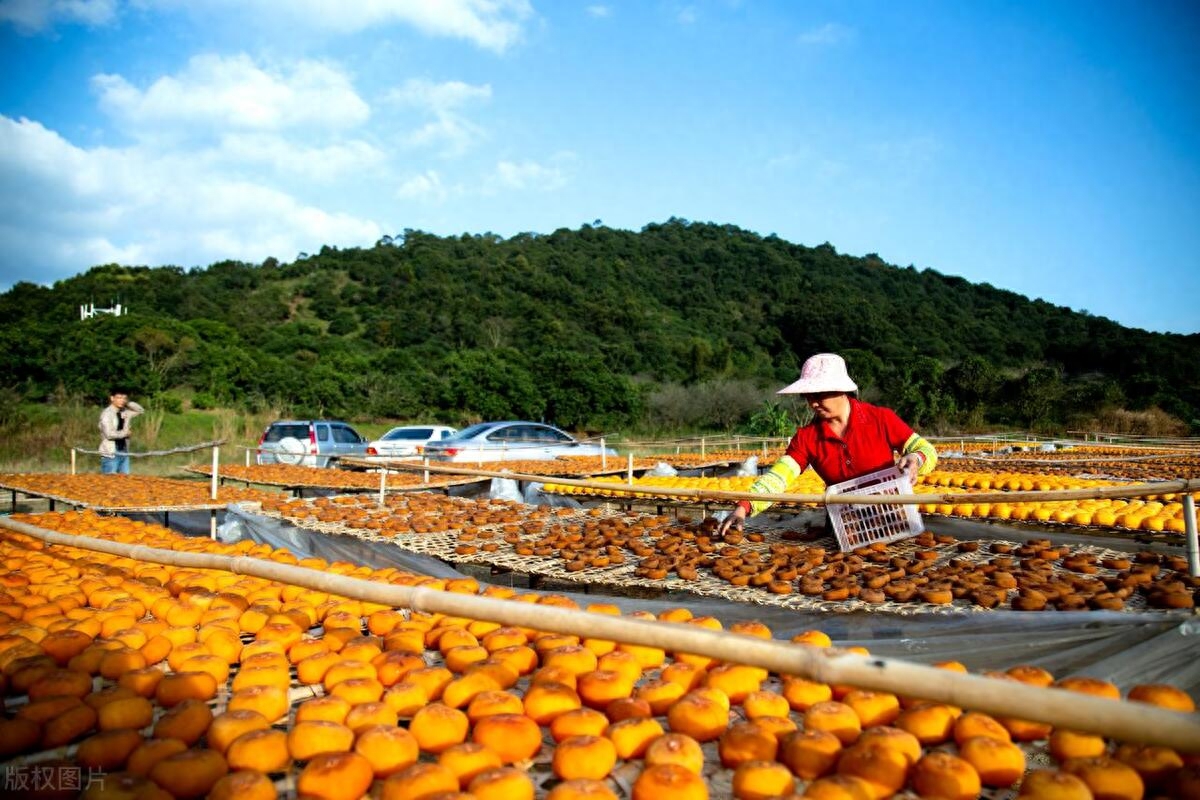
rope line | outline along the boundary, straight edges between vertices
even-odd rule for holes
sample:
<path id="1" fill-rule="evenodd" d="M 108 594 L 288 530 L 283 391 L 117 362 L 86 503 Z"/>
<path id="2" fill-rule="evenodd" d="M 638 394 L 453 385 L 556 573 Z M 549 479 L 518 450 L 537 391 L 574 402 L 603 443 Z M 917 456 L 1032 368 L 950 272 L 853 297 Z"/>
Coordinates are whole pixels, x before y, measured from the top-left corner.
<path id="1" fill-rule="evenodd" d="M 168 450 L 133 452 L 127 452 L 123 454 L 134 458 L 171 455 L 179 453 L 185 453 L 208 449 L 225 444 L 227 440 L 221 439 L 193 445 L 179 447 Z M 72 450 L 78 453 L 93 455 L 106 455 L 97 450 L 92 450 L 76 447 Z"/>

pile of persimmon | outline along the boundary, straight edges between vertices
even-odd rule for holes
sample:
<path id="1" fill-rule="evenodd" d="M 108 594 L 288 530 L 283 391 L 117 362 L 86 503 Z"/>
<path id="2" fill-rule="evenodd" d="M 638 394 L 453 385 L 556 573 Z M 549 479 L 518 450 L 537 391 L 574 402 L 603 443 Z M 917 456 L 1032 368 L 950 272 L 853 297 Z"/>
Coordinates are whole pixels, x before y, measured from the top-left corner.
<path id="1" fill-rule="evenodd" d="M 693 489 L 708 491 L 748 492 L 757 478 L 750 476 L 733 476 L 717 477 L 677 476 L 645 476 L 635 477 L 632 482 L 634 489 L 622 488 L 630 485 L 624 476 L 602 476 L 595 478 L 593 482 L 613 485 L 602 488 L 582 487 L 547 482 L 544 488 L 547 492 L 566 495 L 587 496 L 650 498 L 671 496 L 656 492 L 656 489 Z M 806 470 L 788 491 L 794 494 L 822 494 L 826 485 L 812 470 Z"/>
<path id="2" fill-rule="evenodd" d="M 280 464 L 263 465 L 221 465 L 219 472 L 221 476 L 257 484 L 293 487 L 306 487 L 357 490 L 379 490 L 380 476 L 376 473 L 371 473 Z M 387 486 L 395 488 L 425 485 L 423 473 L 404 471 L 389 472 L 386 481 Z M 197 464 L 187 468 L 190 472 L 211 476 L 211 465 Z M 444 476 L 434 475 L 430 477 L 432 483 L 444 482 Z"/>
<path id="3" fill-rule="evenodd" d="M 767 534 L 752 530 L 717 540 L 712 519 L 697 522 L 650 514 L 607 514 L 598 509 L 583 511 L 528 506 L 496 500 L 467 500 L 428 494 L 389 498 L 385 508 L 378 507 L 374 498 L 357 496 L 275 501 L 271 510 L 300 525 L 323 522 L 386 536 L 411 533 L 454 533 L 458 559 L 487 563 L 500 555 L 555 559 L 570 573 L 623 567 L 633 560 L 636 576 L 652 581 L 693 581 L 706 574 L 731 584 L 780 595 L 799 593 L 829 601 L 859 600 L 868 603 L 963 604 L 1031 610 L 1122 609 L 1136 597 L 1157 608 L 1190 608 L 1197 602 L 1200 583 L 1188 575 L 1185 559 L 1146 551 L 1124 557 L 1099 557 L 1085 548 L 1055 547 L 1047 539 L 1024 543 L 965 541 L 925 533 L 903 545 L 877 545 L 848 554 L 804 543 L 812 535 L 799 531 Z"/>
<path id="4" fill-rule="evenodd" d="M 377 497 L 358 495 L 305 499 L 293 499 L 280 496 L 264 502 L 263 511 L 302 524 L 316 522 L 337 524 L 345 527 L 369 530 L 384 536 L 394 536 L 398 534 L 459 532 L 477 530 L 485 526 L 503 532 L 512 530 L 541 531 L 546 520 L 562 514 L 574 514 L 571 510 L 537 508 L 502 500 L 455 498 L 429 493 L 415 493 L 388 497 L 383 507 L 378 506 Z"/>
<path id="5" fill-rule="evenodd" d="M 575 477 L 592 475 L 605 471 L 621 470 L 628 468 L 628 456 L 611 455 L 604 458 L 597 456 L 562 456 L 547 460 L 507 460 L 500 462 L 482 462 L 457 465 L 496 471 L 508 471 L 513 473 L 543 476 Z M 639 457 L 634 459 L 633 468 L 639 470 L 652 468 L 663 459 Z"/>
<path id="6" fill-rule="evenodd" d="M 178 480 L 149 476 L 126 475 L 41 473 L 0 474 L 0 484 L 31 494 L 49 496 L 97 507 L 110 508 L 140 508 L 175 507 L 211 504 L 210 485 L 206 482 Z M 218 496 L 220 502 L 260 502 L 275 494 L 247 488 L 221 487 Z"/>
<path id="7" fill-rule="evenodd" d="M 744 462 L 752 457 L 757 458 L 762 466 L 768 465 L 783 455 L 784 450 L 780 448 L 768 448 L 765 452 L 760 449 L 751 450 L 747 449 L 736 449 L 708 450 L 704 453 L 670 453 L 654 456 L 657 461 L 663 461 L 678 469 L 698 468 L 715 464 Z"/>
<path id="8" fill-rule="evenodd" d="M 924 477 L 916 488 L 917 493 L 936 491 L 962 492 L 951 502 L 923 504 L 919 509 L 924 513 L 935 513 L 952 516 L 1057 523 L 1089 527 L 1102 527 L 1183 533 L 1185 529 L 1182 498 L 1170 493 L 1127 499 L 1107 498 L 1064 501 L 1006 502 L 973 502 L 971 492 L 1012 492 L 1068 490 L 1120 486 L 1118 481 L 1059 476 L 1041 473 L 993 472 L 957 472 L 940 467 Z"/>
<path id="9" fill-rule="evenodd" d="M 1200 788 L 1200 761 L 1167 748 L 1135 746 L 1019 719 L 991 716 L 921 699 L 816 682 L 695 655 L 430 613 L 408 612 L 218 570 L 176 568 L 60 546 L 0 531 L 0 692 L 11 715 L 0 721 L 0 759 L 23 758 L 37 764 L 44 751 L 87 774 L 104 772 L 104 784 L 85 789 L 83 797 L 271 798 L 281 777 L 291 776 L 298 795 L 331 800 L 426 798 L 617 798 L 623 774 L 631 798 L 708 798 L 712 785 L 729 786 L 733 797 L 887 798 L 900 791 L 927 797 L 975 798 L 985 789 L 1019 788 L 1022 797 L 1193 797 Z M 155 526 L 79 513 L 24 516 L 21 520 L 84 536 L 106 524 L 106 538 L 170 549 L 248 555 L 376 581 L 425 584 L 456 593 L 481 591 L 474 579 L 442 580 L 291 555 L 259 545 L 187 539 Z M 1122 692 L 1104 680 L 1075 677 L 1059 680 L 1036 666 L 1021 666 L 987 676 L 1119 699 Z M 1160 683 L 1133 687 L 1126 699 L 1183 711 L 1195 710 L 1188 694 Z M 564 596 L 518 595 L 512 588 L 488 587 L 484 594 L 562 607 L 576 605 Z M 722 630 L 722 622 L 678 608 L 659 615 L 666 621 Z M 1028 770 L 1024 746 L 1044 749 L 1057 768 Z M 737 622 L 729 632 L 770 639 L 772 631 L 758 622 Z M 793 641 L 821 647 L 832 644 L 826 635 L 810 630 Z M 288 693 L 308 686 L 316 696 L 292 703 Z M 620 614 L 615 605 L 593 604 L 592 613 Z"/>
<path id="10" fill-rule="evenodd" d="M 888 602 L 944 605 L 959 601 L 990 608 L 1006 605 L 1018 610 L 1120 610 L 1134 597 L 1143 597 L 1149 606 L 1161 608 L 1192 608 L 1200 597 L 1200 580 L 1189 576 L 1186 558 L 1143 551 L 1126 558 L 1101 558 L 1087 551 L 1052 545 L 1048 539 L 1020 543 L 962 541 L 925 532 L 912 540 L 902 556 L 894 545 L 878 544 L 847 553 L 786 541 L 774 542 L 761 549 L 762 533 L 730 533 L 722 542 L 712 538 L 716 523 L 710 519 L 697 525 L 675 526 L 653 538 L 653 545 L 625 544 L 641 557 L 635 574 L 653 581 L 673 576 L 692 582 L 701 569 L 736 586 L 755 587 L 778 594 L 797 592 L 829 601 L 857 600 L 872 604 Z M 970 555 L 988 552 L 986 561 Z"/>
<path id="11" fill-rule="evenodd" d="M 986 465 L 1006 472 L 1023 473 L 1040 473 L 1070 476 L 1090 475 L 1107 477 L 1124 481 L 1144 481 L 1186 479 L 1200 477 L 1200 454 L 1179 452 L 1167 455 L 1130 455 L 1122 456 L 1084 455 L 1072 450 L 1055 453 L 1017 454 L 987 457 L 985 462 L 978 459 L 950 457 L 938 460 L 947 470 L 976 471 Z"/>

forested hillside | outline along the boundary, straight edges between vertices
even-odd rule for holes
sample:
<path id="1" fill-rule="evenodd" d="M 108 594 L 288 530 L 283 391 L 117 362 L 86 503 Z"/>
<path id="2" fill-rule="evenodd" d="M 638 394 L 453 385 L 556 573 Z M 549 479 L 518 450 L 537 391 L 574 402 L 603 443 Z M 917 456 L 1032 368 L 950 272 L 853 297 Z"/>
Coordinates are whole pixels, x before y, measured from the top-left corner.
<path id="1" fill-rule="evenodd" d="M 8 408 L 58 395 L 100 400 L 114 380 L 164 404 L 226 405 L 358 418 L 543 418 L 569 428 L 731 428 L 771 422 L 770 391 L 794 379 L 804 358 L 817 351 L 842 351 L 867 398 L 885 402 L 925 429 L 1001 425 L 1050 429 L 1109 423 L 1124 412 L 1158 408 L 1200 433 L 1200 337 L 1150 333 L 959 278 L 840 254 L 830 245 L 809 248 L 731 227 L 673 220 L 634 232 L 591 226 L 544 235 L 440 237 L 412 230 L 367 249 L 333 250 L 257 265 L 224 261 L 201 270 L 106 265 L 48 287 L 20 283 L 0 297 L 0 374 Z M 120 299 L 132 314 L 79 321 L 79 304 Z"/>

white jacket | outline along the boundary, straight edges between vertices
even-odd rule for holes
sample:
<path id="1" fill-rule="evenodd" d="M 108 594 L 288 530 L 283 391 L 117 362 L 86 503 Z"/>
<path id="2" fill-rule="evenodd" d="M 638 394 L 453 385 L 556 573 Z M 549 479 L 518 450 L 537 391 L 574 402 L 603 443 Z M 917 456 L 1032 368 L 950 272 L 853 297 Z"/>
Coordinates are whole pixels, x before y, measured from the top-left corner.
<path id="1" fill-rule="evenodd" d="M 144 409 L 136 402 L 128 401 L 125 408 L 121 410 L 110 404 L 101 413 L 99 423 L 102 439 L 99 447 L 99 451 L 102 457 L 111 457 L 117 455 L 116 440 L 129 438 L 132 418 L 144 413 Z M 126 424 L 118 431 L 118 413 L 124 420 Z"/>

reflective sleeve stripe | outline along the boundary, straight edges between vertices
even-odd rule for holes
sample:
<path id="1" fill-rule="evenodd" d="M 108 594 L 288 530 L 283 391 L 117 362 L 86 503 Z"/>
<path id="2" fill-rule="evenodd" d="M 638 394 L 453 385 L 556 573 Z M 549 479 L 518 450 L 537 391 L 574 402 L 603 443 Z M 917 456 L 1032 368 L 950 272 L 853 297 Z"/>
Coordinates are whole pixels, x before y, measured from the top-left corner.
<path id="1" fill-rule="evenodd" d="M 922 458 L 922 463 L 918 471 L 918 475 L 925 475 L 933 471 L 937 463 L 937 454 L 932 444 L 914 432 L 905 443 L 902 454 L 918 453 Z"/>
<path id="2" fill-rule="evenodd" d="M 791 485 L 798 479 L 804 469 L 791 455 L 785 455 L 774 464 L 769 471 L 758 478 L 748 490 L 752 493 L 768 493 L 773 494 L 786 493 Z M 750 515 L 760 514 L 773 504 L 769 501 L 755 501 L 750 503 Z"/>

